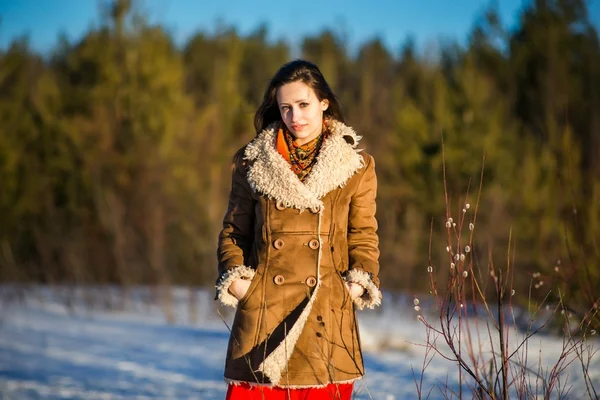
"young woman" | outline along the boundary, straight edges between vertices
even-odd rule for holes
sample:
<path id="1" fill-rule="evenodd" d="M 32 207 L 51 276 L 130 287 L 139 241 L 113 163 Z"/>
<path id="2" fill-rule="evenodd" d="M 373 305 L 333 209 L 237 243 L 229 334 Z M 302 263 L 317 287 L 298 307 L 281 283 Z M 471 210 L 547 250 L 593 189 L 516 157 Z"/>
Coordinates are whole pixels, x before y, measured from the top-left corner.
<path id="1" fill-rule="evenodd" d="M 219 238 L 217 296 L 222 303 L 236 308 L 226 359 L 225 378 L 229 383 L 227 399 L 350 399 L 354 381 L 364 374 L 355 309 L 380 305 L 377 222 L 375 218 L 377 181 L 372 157 L 357 148 L 360 137 L 344 121 L 340 105 L 317 66 L 304 60 L 296 60 L 282 66 L 269 83 L 262 103 L 255 115 L 256 137 L 235 155 L 229 203 Z"/>

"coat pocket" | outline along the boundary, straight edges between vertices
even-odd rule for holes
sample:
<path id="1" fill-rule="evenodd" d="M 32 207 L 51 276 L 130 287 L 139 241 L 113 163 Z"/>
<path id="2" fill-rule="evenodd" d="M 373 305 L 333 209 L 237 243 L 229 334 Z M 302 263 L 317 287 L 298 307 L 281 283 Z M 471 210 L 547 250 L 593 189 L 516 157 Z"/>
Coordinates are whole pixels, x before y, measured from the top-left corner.
<path id="1" fill-rule="evenodd" d="M 254 277 L 251 281 L 250 285 L 248 289 L 242 298 L 238 302 L 238 308 L 247 308 L 249 301 L 253 296 L 254 293 L 258 287 L 260 282 L 261 282 L 263 277 L 263 272 L 261 267 L 259 266 Z M 254 302 L 249 302 L 252 303 Z"/>
<path id="2" fill-rule="evenodd" d="M 344 272 L 348 270 L 349 257 L 348 252 L 348 245 L 346 240 L 342 239 L 337 239 L 339 240 L 335 240 L 331 249 L 332 251 L 332 257 L 335 268 L 338 272 Z"/>
<path id="3" fill-rule="evenodd" d="M 342 287 L 342 293 L 341 306 L 339 306 L 343 309 L 346 309 L 348 304 L 348 303 L 352 304 L 351 294 L 349 289 L 343 276 L 341 271 L 337 271 L 337 276 L 339 280 L 339 283 Z M 349 308 L 352 309 L 352 307 Z"/>

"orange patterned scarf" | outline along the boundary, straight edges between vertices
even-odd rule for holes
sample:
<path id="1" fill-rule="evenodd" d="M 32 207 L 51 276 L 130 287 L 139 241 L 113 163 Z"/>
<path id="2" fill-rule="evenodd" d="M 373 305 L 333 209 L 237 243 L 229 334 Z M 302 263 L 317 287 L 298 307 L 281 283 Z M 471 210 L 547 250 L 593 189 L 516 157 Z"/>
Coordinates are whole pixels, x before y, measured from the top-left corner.
<path id="1" fill-rule="evenodd" d="M 288 131 L 282 123 L 278 131 L 276 145 L 278 151 L 290 165 L 292 170 L 297 176 L 303 182 L 310 172 L 316 161 L 318 153 L 327 134 L 325 123 L 323 133 L 316 138 L 305 144 L 299 145 L 294 142 L 295 138 Z"/>

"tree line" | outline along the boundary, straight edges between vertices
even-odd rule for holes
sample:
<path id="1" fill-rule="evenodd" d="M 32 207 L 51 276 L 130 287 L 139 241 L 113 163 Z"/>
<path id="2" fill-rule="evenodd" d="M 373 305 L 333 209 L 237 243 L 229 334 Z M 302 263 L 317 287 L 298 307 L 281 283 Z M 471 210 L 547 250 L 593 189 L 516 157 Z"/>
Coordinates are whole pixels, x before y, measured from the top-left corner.
<path id="1" fill-rule="evenodd" d="M 281 64 L 292 59 L 290 43 L 269 40 L 267 27 L 261 25 L 249 35 L 241 35 L 232 27 L 194 35 L 182 46 L 177 46 L 165 27 L 150 24 L 128 1 L 114 1 L 99 18 L 99 24 L 74 41 L 61 38 L 50 54 L 43 55 L 30 48 L 27 38 L 16 39 L 0 55 L 0 280 L 4 282 L 85 283 L 211 285 L 216 277 L 216 239 L 227 203 L 232 155 L 254 136 L 252 120 L 269 79 Z M 493 6 L 477 19 L 465 45 L 448 40 L 432 55 L 417 48 L 410 39 L 391 50 L 376 39 L 365 42 L 352 55 L 342 35 L 332 29 L 301 39 L 301 57 L 317 63 L 340 99 L 349 123 L 363 136 L 362 146 L 375 157 L 379 183 L 377 212 L 381 245 L 381 276 L 385 289 L 427 290 L 427 266 L 433 263 L 443 280 L 446 263 L 447 219 L 473 224 L 476 240 L 472 255 L 482 264 L 510 262 L 517 270 L 515 285 L 523 290 L 547 277 L 570 293 L 600 293 L 600 46 L 597 28 L 590 22 L 587 3 L 582 0 L 538 0 L 522 9 L 517 26 L 507 31 Z"/>

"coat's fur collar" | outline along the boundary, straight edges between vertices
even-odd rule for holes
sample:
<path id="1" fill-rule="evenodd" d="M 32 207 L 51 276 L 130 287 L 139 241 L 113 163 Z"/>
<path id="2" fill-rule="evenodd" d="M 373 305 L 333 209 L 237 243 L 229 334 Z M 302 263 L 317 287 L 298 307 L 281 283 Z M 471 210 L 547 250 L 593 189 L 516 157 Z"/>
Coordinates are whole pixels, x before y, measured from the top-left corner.
<path id="1" fill-rule="evenodd" d="M 323 209 L 323 204 L 320 199 L 333 190 L 344 185 L 353 174 L 363 166 L 363 159 L 356 148 L 361 137 L 357 135 L 353 129 L 338 121 L 330 120 L 328 124 L 330 131 L 330 136 L 325 140 L 319 153 L 316 162 L 303 184 L 290 168 L 288 163 L 277 151 L 275 143 L 278 124 L 273 124 L 263 131 L 251 142 L 246 147 L 244 158 L 251 162 L 248 172 L 248 180 L 252 188 L 270 198 L 280 202 L 286 207 L 302 210 L 306 209 L 319 210 Z"/>

